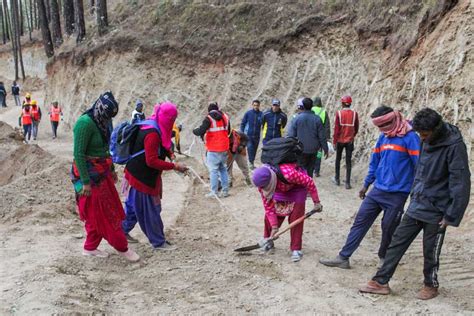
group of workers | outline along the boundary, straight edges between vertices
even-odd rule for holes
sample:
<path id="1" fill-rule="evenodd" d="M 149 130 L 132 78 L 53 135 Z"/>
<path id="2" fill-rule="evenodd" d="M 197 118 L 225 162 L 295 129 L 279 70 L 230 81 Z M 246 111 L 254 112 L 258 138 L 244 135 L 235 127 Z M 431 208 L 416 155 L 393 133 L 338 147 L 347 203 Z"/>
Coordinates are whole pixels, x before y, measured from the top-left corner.
<path id="1" fill-rule="evenodd" d="M 470 193 L 470 174 L 466 147 L 458 128 L 444 121 L 437 112 L 428 108 L 419 111 L 409 123 L 398 110 L 382 105 L 371 114 L 371 121 L 381 133 L 373 149 L 367 176 L 359 193 L 362 203 L 343 247 L 335 258 L 319 260 L 321 264 L 329 267 L 350 268 L 350 258 L 379 214 L 383 211 L 381 241 L 378 253 L 380 261 L 377 274 L 359 291 L 380 294 L 390 294 L 388 283 L 402 257 L 418 233 L 423 229 L 424 265 L 425 285 L 417 296 L 421 299 L 430 299 L 438 294 L 438 280 L 439 256 L 447 226 L 458 226 L 468 205 Z M 285 135 L 284 130 L 289 120 L 282 111 L 280 101 L 273 99 L 271 111 L 260 112 L 260 101 L 254 99 L 251 110 L 245 113 L 239 130 L 232 129 L 229 116 L 214 101 L 207 106 L 207 114 L 200 125 L 191 132 L 205 140 L 206 162 L 210 175 L 210 191 L 206 197 L 228 197 L 230 186 L 228 164 L 234 161 L 243 169 L 246 183 L 255 185 L 261 196 L 265 213 L 263 238 L 273 238 L 287 216 L 290 223 L 304 216 L 306 199 L 311 198 L 315 212 L 323 210 L 313 176 L 319 176 L 321 166 L 317 162 L 323 155 L 327 156 L 333 144 L 336 151 L 336 175 L 333 180 L 339 186 L 339 165 L 344 148 L 347 156 L 346 188 L 350 190 L 350 157 L 353 150 L 353 142 L 359 128 L 358 114 L 351 108 L 352 98 L 346 96 L 341 99 L 342 107 L 335 115 L 333 140 L 329 143 L 329 115 L 322 107 L 321 98 L 300 98 L 297 102 L 297 114 L 292 117 Z M 80 217 L 84 221 L 87 234 L 83 251 L 83 255 L 105 257 L 109 254 L 97 248 L 103 238 L 129 261 L 138 261 L 140 256 L 127 245 L 138 241 L 129 234 L 137 222 L 155 250 L 168 250 L 176 248 L 165 238 L 161 216 L 162 172 L 172 170 L 183 173 L 188 170 L 187 165 L 175 161 L 172 139 L 180 129 L 176 128 L 177 106 L 169 101 L 155 105 L 152 115 L 147 118 L 143 113 L 143 103 L 138 101 L 131 120 L 138 130 L 126 165 L 122 188 L 127 200 L 122 204 L 114 184 L 118 179 L 109 151 L 112 129 L 112 119 L 118 112 L 119 104 L 109 90 L 101 95 L 77 121 L 74 127 L 74 161 L 71 171 Z M 254 166 L 261 135 L 264 149 L 274 140 L 284 136 L 297 139 L 303 145 L 297 161 L 283 162 L 277 166 L 268 164 Z M 291 260 L 297 262 L 303 258 L 302 245 L 303 221 L 291 229 Z M 411 192 L 411 201 L 404 216 L 404 206 Z"/>

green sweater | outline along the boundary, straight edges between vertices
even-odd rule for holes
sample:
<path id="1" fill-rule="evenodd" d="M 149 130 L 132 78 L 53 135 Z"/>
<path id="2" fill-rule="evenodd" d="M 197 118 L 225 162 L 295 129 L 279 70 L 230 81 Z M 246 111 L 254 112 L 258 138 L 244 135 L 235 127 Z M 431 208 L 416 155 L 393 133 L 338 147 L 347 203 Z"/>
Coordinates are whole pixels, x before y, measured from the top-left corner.
<path id="1" fill-rule="evenodd" d="M 87 170 L 86 161 L 86 157 L 109 157 L 109 149 L 108 144 L 104 142 L 100 131 L 92 119 L 87 115 L 82 115 L 77 121 L 73 129 L 74 139 L 74 158 L 81 180 L 83 184 L 90 184 L 90 178 Z"/>

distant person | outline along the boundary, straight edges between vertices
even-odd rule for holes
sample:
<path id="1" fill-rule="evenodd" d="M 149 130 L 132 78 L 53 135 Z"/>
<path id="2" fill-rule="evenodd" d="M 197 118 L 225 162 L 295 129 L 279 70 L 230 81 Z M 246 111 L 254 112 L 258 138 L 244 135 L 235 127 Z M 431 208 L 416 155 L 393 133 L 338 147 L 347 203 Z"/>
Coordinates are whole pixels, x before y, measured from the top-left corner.
<path id="1" fill-rule="evenodd" d="M 351 177 L 352 155 L 354 148 L 354 139 L 358 132 L 359 126 L 358 113 L 351 109 L 352 99 L 350 96 L 344 96 L 341 98 L 342 110 L 336 111 L 333 143 L 336 151 L 335 172 L 334 182 L 338 187 L 340 184 L 340 166 L 343 150 L 345 150 L 346 160 L 346 180 L 345 189 L 351 189 Z"/>
<path id="2" fill-rule="evenodd" d="M 302 101 L 304 110 L 296 116 L 291 124 L 287 134 L 288 136 L 297 138 L 303 145 L 303 153 L 298 157 L 299 161 L 298 160 L 299 165 L 303 167 L 311 178 L 313 177 L 314 168 L 316 159 L 317 152 L 322 148 L 327 158 L 328 154 L 328 148 L 323 125 L 320 118 L 312 112 L 313 102 L 310 98 L 304 98 Z"/>
<path id="3" fill-rule="evenodd" d="M 247 163 L 247 154 L 248 136 L 244 133 L 238 131 L 233 128 L 230 137 L 230 146 L 227 161 L 227 169 L 230 180 L 229 183 L 229 187 L 232 187 L 233 181 L 233 164 L 235 160 L 239 168 L 242 172 L 244 176 L 245 182 L 247 185 L 251 185 L 251 182 L 249 174 L 249 167 Z"/>
<path id="4" fill-rule="evenodd" d="M 37 138 L 39 127 L 40 122 L 42 117 L 42 113 L 40 108 L 38 105 L 36 100 L 32 100 L 31 103 L 31 107 L 32 125 L 32 129 L 33 139 L 36 140 Z"/>
<path id="5" fill-rule="evenodd" d="M 122 228 L 129 242 L 138 242 L 128 234 L 138 222 L 142 230 L 155 250 L 171 250 L 175 249 L 165 238 L 163 222 L 161 216 L 161 201 L 163 192 L 162 187 L 162 172 L 172 170 L 184 173 L 188 168 L 183 164 L 164 161 L 171 156 L 171 140 L 172 128 L 178 114 L 177 106 L 169 101 L 164 103 L 155 105 L 153 114 L 148 120 L 154 121 L 160 132 L 152 125 L 145 125 L 141 126 L 131 152 L 133 154 L 144 150 L 144 153 L 133 158 L 128 161 L 125 168 L 125 178 L 129 187 L 125 204 L 126 217 L 122 224 Z"/>
<path id="6" fill-rule="evenodd" d="M 313 106 L 312 111 L 318 116 L 319 116 L 323 125 L 327 142 L 331 142 L 330 133 L 330 120 L 329 116 L 327 112 L 323 107 L 322 102 L 320 97 L 317 97 L 313 98 Z M 323 154 L 323 150 L 319 150 L 317 154 L 314 171 L 316 177 L 320 176 L 321 163 Z"/>
<path id="7" fill-rule="evenodd" d="M 59 125 L 60 117 L 62 121 L 62 118 L 63 114 L 62 110 L 59 106 L 57 101 L 54 101 L 48 113 L 50 117 L 50 119 L 53 135 L 53 139 L 57 139 L 57 130 Z"/>
<path id="8" fill-rule="evenodd" d="M 357 249 L 368 231 L 378 216 L 383 210 L 383 216 L 381 222 L 382 236 L 378 252 L 379 266 L 383 264 L 393 233 L 400 222 L 404 209 L 415 175 L 415 167 L 418 161 L 420 146 L 420 140 L 418 136 L 409 124 L 398 111 L 386 106 L 380 106 L 371 115 L 372 123 L 379 128 L 380 134 L 372 153 L 367 175 L 362 188 L 359 193 L 359 197 L 363 200 L 350 231 L 345 244 L 340 251 L 337 257 L 333 259 L 321 259 L 320 263 L 330 267 L 350 268 L 350 258 Z M 366 195 L 369 188 L 373 183 L 373 189 Z"/>
<path id="9" fill-rule="evenodd" d="M 284 129 L 287 123 L 287 116 L 281 109 L 281 105 L 280 100 L 276 99 L 272 99 L 272 108 L 264 112 L 262 121 L 263 129 L 263 144 L 265 144 L 270 140 L 274 138 L 282 137 Z"/>
<path id="10" fill-rule="evenodd" d="M 20 93 L 20 88 L 16 81 L 13 81 L 12 88 L 12 94 L 14 97 L 15 102 L 16 106 L 21 106 Z"/>
<path id="11" fill-rule="evenodd" d="M 299 98 L 297 101 L 296 107 L 296 111 L 295 112 L 292 116 L 291 118 L 290 125 L 290 127 L 296 117 L 298 116 L 298 114 L 304 111 L 304 107 L 303 102 L 304 98 Z"/>
<path id="12" fill-rule="evenodd" d="M 411 199 L 406 213 L 394 234 L 386 254 L 384 264 L 378 270 L 373 278 L 364 286 L 360 288 L 360 292 L 379 294 L 390 294 L 389 282 L 395 272 L 400 261 L 419 233 L 423 230 L 423 249 L 424 263 L 423 267 L 424 281 L 424 286 L 415 297 L 422 300 L 428 300 L 438 296 L 438 272 L 440 264 L 439 259 L 447 226 L 458 227 L 469 204 L 471 183 L 467 149 L 460 132 L 457 127 L 443 121 L 441 115 L 428 107 L 416 113 L 413 121 L 413 127 L 419 134 L 423 142 L 420 156 L 411 193 Z M 409 260 L 406 265 L 411 265 Z"/>
<path id="13" fill-rule="evenodd" d="M 204 119 L 200 127 L 193 130 L 193 134 L 201 137 L 205 137 L 205 144 L 207 152 L 206 158 L 206 162 L 210 175 L 210 181 L 211 191 L 205 197 L 214 197 L 218 195 L 219 177 L 221 182 L 222 190 L 221 197 L 229 197 L 229 182 L 227 170 L 227 163 L 228 151 L 230 147 L 229 137 L 231 130 L 230 120 L 226 114 L 220 110 L 216 102 L 211 102 L 208 107 L 208 114 Z"/>
<path id="14" fill-rule="evenodd" d="M 248 138 L 247 148 L 249 165 L 252 171 L 255 167 L 254 163 L 259 144 L 263 120 L 263 114 L 260 110 L 260 101 L 256 99 L 252 101 L 252 108 L 245 113 L 240 126 L 240 131 L 246 134 Z"/>
<path id="15" fill-rule="evenodd" d="M 7 107 L 6 100 L 7 93 L 3 82 L 0 82 L 0 103 L 2 107 Z"/>
<path id="16" fill-rule="evenodd" d="M 22 110 L 20 118 L 20 124 L 23 128 L 23 134 L 25 139 L 25 143 L 29 142 L 31 138 L 32 126 L 33 121 L 32 116 L 31 109 L 29 104 L 25 104 L 25 105 Z"/>
<path id="17" fill-rule="evenodd" d="M 145 120 L 145 114 L 143 113 L 144 107 L 144 106 L 141 100 L 139 98 L 136 102 L 136 106 L 134 111 L 132 112 L 132 116 L 131 121 L 132 123 L 140 121 Z"/>
<path id="18" fill-rule="evenodd" d="M 84 223 L 87 236 L 84 243 L 83 256 L 107 257 L 108 253 L 98 248 L 103 238 L 121 255 L 131 262 L 140 260 L 138 254 L 129 248 L 127 240 L 122 228 L 122 222 L 125 218 L 124 210 L 118 193 L 115 187 L 117 177 L 112 160 L 109 153 L 109 145 L 112 128 L 112 120 L 118 112 L 119 106 L 112 93 L 108 91 L 101 95 L 87 111 L 79 117 L 73 129 L 74 139 L 74 158 L 71 175 L 72 180 L 76 194 L 76 200 L 80 217 Z"/>
<path id="19" fill-rule="evenodd" d="M 25 104 L 31 105 L 31 100 L 32 102 L 31 95 L 30 93 L 26 93 L 25 98 L 22 103 L 22 106 L 27 105 Z"/>

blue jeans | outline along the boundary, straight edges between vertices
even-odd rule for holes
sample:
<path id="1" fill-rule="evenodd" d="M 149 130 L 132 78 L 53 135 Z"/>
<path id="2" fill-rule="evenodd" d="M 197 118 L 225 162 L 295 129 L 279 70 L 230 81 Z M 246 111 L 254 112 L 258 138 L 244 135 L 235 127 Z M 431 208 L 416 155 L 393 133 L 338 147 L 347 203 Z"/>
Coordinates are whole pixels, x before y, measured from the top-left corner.
<path id="1" fill-rule="evenodd" d="M 405 203 L 408 197 L 408 193 L 396 192 L 387 192 L 373 188 L 363 201 L 360 207 L 350 231 L 346 242 L 339 255 L 344 258 L 349 258 L 358 247 L 375 220 L 382 210 L 384 211 L 382 222 L 382 237 L 378 253 L 379 258 L 385 258 L 387 249 L 392 239 L 392 235 L 399 224 L 403 213 Z"/>
<path id="2" fill-rule="evenodd" d="M 23 125 L 24 136 L 25 140 L 28 140 L 29 141 L 31 137 L 32 125 L 30 124 L 26 124 L 28 125 Z"/>
<path id="3" fill-rule="evenodd" d="M 253 137 L 249 136 L 249 139 L 247 145 L 248 159 L 251 164 L 254 164 L 255 159 L 259 144 L 260 138 L 258 137 Z"/>
<path id="4" fill-rule="evenodd" d="M 219 179 L 220 177 L 223 192 L 228 192 L 229 188 L 229 185 L 227 169 L 227 152 L 207 152 L 207 157 L 206 161 L 210 176 L 211 191 L 217 195 L 218 189 Z"/>

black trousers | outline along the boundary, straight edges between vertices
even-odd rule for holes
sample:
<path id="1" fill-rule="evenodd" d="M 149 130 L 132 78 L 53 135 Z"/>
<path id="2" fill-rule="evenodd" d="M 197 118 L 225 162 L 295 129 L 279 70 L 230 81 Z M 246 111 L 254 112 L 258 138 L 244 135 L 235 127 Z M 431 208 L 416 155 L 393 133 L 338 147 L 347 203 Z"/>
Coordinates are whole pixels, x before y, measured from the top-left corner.
<path id="1" fill-rule="evenodd" d="M 51 122 L 52 130 L 54 138 L 55 137 L 57 137 L 57 131 L 59 123 L 60 122 L 52 121 Z"/>
<path id="2" fill-rule="evenodd" d="M 439 266 L 439 258 L 445 235 L 446 229 L 441 227 L 437 224 L 432 224 L 416 220 L 405 214 L 400 224 L 396 229 L 386 253 L 384 264 L 377 272 L 373 279 L 381 284 L 387 284 L 393 275 L 401 259 L 413 241 L 422 229 L 423 231 L 423 244 L 424 266 L 423 272 L 424 274 L 424 285 L 431 287 L 439 287 L 437 275 Z"/>
<path id="3" fill-rule="evenodd" d="M 305 169 L 310 177 L 313 177 L 314 170 L 316 159 L 316 153 L 312 153 L 308 154 L 303 153 L 298 157 L 298 161 L 299 165 Z"/>
<path id="4" fill-rule="evenodd" d="M 351 141 L 351 143 L 337 143 L 336 146 L 336 152 L 335 173 L 335 179 L 338 180 L 340 179 L 340 165 L 342 157 L 342 153 L 345 148 L 346 172 L 346 183 L 350 184 L 351 172 L 351 166 L 352 154 L 354 149 L 354 145 Z"/>

